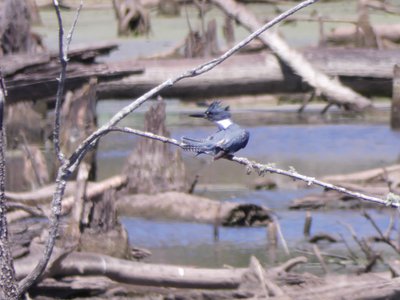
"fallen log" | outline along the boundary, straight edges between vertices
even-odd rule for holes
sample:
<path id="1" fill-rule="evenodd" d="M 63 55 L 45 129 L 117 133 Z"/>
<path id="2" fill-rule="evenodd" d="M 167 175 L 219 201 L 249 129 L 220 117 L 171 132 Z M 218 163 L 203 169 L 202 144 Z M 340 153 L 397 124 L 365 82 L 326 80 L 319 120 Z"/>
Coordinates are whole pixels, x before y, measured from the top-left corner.
<path id="1" fill-rule="evenodd" d="M 59 262 L 56 261 L 59 256 L 61 251 L 57 249 L 50 264 L 48 275 L 55 277 L 76 276 L 74 275 L 88 276 L 97 275 L 104 276 L 121 283 L 169 287 L 190 288 L 225 289 L 230 289 L 235 288 L 239 285 L 241 277 L 247 269 L 243 268 L 233 269 L 212 269 L 156 264 L 148 264 L 119 259 L 104 255 L 85 252 L 72 252 Z M 33 268 L 43 248 L 44 247 L 32 244 L 29 255 L 15 261 L 15 269 L 17 278 L 20 279 L 26 276 Z"/>
<path id="2" fill-rule="evenodd" d="M 396 299 L 400 296 L 400 292 L 398 288 L 399 278 L 392 279 L 386 274 L 340 275 L 331 275 L 324 277 L 318 277 L 308 274 L 299 274 L 287 273 L 280 267 L 265 270 L 258 261 L 256 265 L 253 258 L 249 268 L 210 269 L 168 265 L 139 263 L 86 252 L 73 252 L 62 258 L 63 252 L 56 248 L 55 254 L 52 259 L 46 276 L 56 278 L 75 276 L 103 276 L 120 283 L 148 286 L 204 289 L 200 291 L 189 291 L 177 290 L 168 292 L 168 299 L 247 299 L 264 298 L 270 296 L 277 300 L 298 299 L 313 300 L 322 299 Z M 32 246 L 29 255 L 15 261 L 15 270 L 18 279 L 24 277 L 33 267 L 43 248 L 39 246 Z M 220 291 L 211 291 L 218 288 Z"/>
<path id="3" fill-rule="evenodd" d="M 327 102 L 341 106 L 347 109 L 358 111 L 362 111 L 371 106 L 371 101 L 363 96 L 344 86 L 337 81 L 331 79 L 325 74 L 316 68 L 300 53 L 292 48 L 279 36 L 277 32 L 271 31 L 267 31 L 258 38 L 265 44 L 288 66 L 299 76 L 312 87 L 326 97 Z M 231 0 L 212 0 L 212 3 L 216 4 L 221 10 L 241 24 L 247 29 L 252 32 L 262 27 L 262 25 L 257 19 L 246 7 Z"/>
<path id="4" fill-rule="evenodd" d="M 327 42 L 334 44 L 344 45 L 345 44 L 353 44 L 357 37 L 358 33 L 356 26 L 342 26 L 344 27 L 339 27 L 332 30 L 331 32 L 327 33 L 325 38 Z M 375 34 L 378 39 L 388 40 L 394 43 L 400 43 L 400 24 L 385 24 L 383 25 L 374 25 L 373 28 Z"/>
<path id="5" fill-rule="evenodd" d="M 251 204 L 244 204 L 229 202 L 218 201 L 190 194 L 175 192 L 168 192 L 152 195 L 142 194 L 128 195 L 118 199 L 117 206 L 118 212 L 124 215 L 148 218 L 161 218 L 214 224 L 217 220 L 217 223 L 225 226 L 258 226 L 265 225 L 272 220 L 271 211 L 267 208 Z"/>
<path id="6" fill-rule="evenodd" d="M 195 98 L 202 97 L 204 98 L 251 94 L 300 93 L 309 92 L 311 89 L 309 85 L 303 82 L 302 78 L 296 75 L 291 69 L 286 67 L 271 52 L 264 52 L 260 54 L 240 54 L 233 56 L 211 72 L 178 83 L 164 90 L 160 93 L 162 97 Z M 393 66 L 400 61 L 400 51 L 390 50 L 327 48 L 308 48 L 301 51 L 304 56 L 317 68 L 329 76 L 338 77 L 346 85 L 365 95 L 376 95 L 391 96 L 392 90 Z M 125 66 L 140 64 L 145 69 L 144 73 L 114 81 L 100 82 L 98 88 L 98 99 L 117 98 L 133 98 L 141 95 L 173 75 L 179 74 L 191 68 L 204 62 L 204 59 L 193 58 L 191 59 L 156 59 L 124 62 Z"/>
<path id="7" fill-rule="evenodd" d="M 378 181 L 382 182 L 389 176 L 392 174 L 400 175 L 400 165 L 396 165 L 388 166 L 389 167 L 376 168 L 363 171 L 346 174 L 332 175 L 326 176 L 321 180 L 334 183 L 347 183 L 351 182 L 356 183 L 365 183 L 374 181 L 374 182 Z"/>
<path id="8" fill-rule="evenodd" d="M 1 68 L 7 84 L 8 94 L 7 99 L 9 103 L 22 100 L 41 100 L 48 97 L 53 97 L 56 93 L 60 68 L 59 63 L 58 52 L 52 52 L 33 55 L 8 55 L 7 59 L 3 59 L 0 63 Z M 108 54 L 119 46 L 111 42 L 102 42 L 90 45 L 80 45 L 76 46 L 69 51 L 69 64 L 67 70 L 66 91 L 75 89 L 88 82 L 91 77 L 97 77 L 99 81 L 112 80 L 120 79 L 126 76 L 143 72 L 143 70 L 137 63 L 126 66 L 122 64 L 115 63 L 110 65 L 104 63 L 94 64 L 94 60 L 99 56 Z"/>
<path id="9" fill-rule="evenodd" d="M 6 192 L 6 199 L 17 202 L 21 202 L 27 205 L 36 206 L 44 204 L 42 208 L 44 217 L 50 213 L 48 205 L 52 198 L 55 188 L 55 184 L 51 184 L 40 188 L 31 192 Z M 99 182 L 89 182 L 87 188 L 85 196 L 88 199 L 101 195 L 105 191 L 113 188 L 117 189 L 126 184 L 127 180 L 126 176 L 115 176 Z M 62 202 L 62 210 L 63 214 L 67 214 L 73 206 L 75 199 L 75 194 L 77 186 L 76 182 L 68 182 L 66 188 L 64 198 Z M 8 221 L 11 222 L 31 216 L 28 212 L 19 210 L 8 212 L 7 217 Z"/>

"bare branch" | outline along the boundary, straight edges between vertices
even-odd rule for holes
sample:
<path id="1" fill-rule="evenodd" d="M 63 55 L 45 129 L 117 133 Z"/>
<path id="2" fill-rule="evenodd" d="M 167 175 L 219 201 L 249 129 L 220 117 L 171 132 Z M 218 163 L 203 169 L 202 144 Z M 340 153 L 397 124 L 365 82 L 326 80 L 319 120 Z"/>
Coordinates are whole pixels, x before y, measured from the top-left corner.
<path id="1" fill-rule="evenodd" d="M 4 81 L 1 71 L 0 74 L 0 294 L 7 299 L 18 299 L 18 291 L 13 262 L 8 237 L 8 228 L 6 215 L 7 209 L 5 195 L 5 143 L 6 145 L 4 127 L 4 111 L 6 90 L 5 88 Z"/>
<path id="2" fill-rule="evenodd" d="M 79 6 L 74 20 L 66 40 L 66 44 L 64 48 L 64 31 L 62 19 L 59 7 L 59 3 L 58 0 L 53 0 L 53 4 L 56 12 L 58 22 L 59 30 L 59 58 L 61 66 L 60 76 L 58 79 L 58 86 L 56 98 L 55 113 L 55 119 L 53 133 L 53 142 L 56 154 L 58 158 L 61 163 L 65 162 L 65 156 L 62 152 L 60 148 L 60 113 L 61 109 L 66 77 L 66 72 L 68 61 L 68 51 L 81 9 L 82 9 L 83 4 L 82 0 L 81 1 Z"/>

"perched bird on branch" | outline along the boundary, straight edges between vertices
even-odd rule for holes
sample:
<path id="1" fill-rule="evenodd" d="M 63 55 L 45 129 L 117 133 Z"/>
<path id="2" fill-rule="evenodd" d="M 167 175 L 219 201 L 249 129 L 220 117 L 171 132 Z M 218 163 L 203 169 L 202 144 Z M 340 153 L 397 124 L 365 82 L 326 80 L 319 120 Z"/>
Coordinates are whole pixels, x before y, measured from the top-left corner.
<path id="1" fill-rule="evenodd" d="M 199 140 L 186 137 L 182 137 L 183 147 L 184 150 L 189 151 L 196 152 L 198 155 L 204 153 L 204 154 L 213 155 L 215 160 L 225 156 L 229 156 L 246 146 L 250 136 L 249 132 L 231 121 L 231 116 L 228 105 L 224 109 L 219 101 L 214 101 L 207 109 L 204 113 L 189 115 L 192 117 L 203 118 L 213 122 L 218 126 L 219 130 L 215 133 L 204 139 Z"/>

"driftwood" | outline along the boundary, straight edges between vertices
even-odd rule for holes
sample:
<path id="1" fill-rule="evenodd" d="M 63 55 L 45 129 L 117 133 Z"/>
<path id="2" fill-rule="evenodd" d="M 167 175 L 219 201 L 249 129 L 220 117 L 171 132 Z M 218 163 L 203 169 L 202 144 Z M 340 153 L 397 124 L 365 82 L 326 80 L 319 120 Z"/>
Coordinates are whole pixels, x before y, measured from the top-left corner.
<path id="1" fill-rule="evenodd" d="M 204 76 L 195 77 L 190 80 L 180 82 L 159 93 L 164 97 L 197 98 L 200 94 L 203 98 L 251 94 L 292 93 L 310 92 L 310 87 L 291 70 L 283 65 L 272 53 L 266 52 L 262 54 L 235 55 L 225 62 L 216 70 Z M 357 49 L 342 49 L 319 48 L 302 50 L 303 55 L 316 67 L 330 76 L 341 78 L 345 84 L 366 95 L 380 95 L 391 96 L 392 90 L 393 66 L 400 61 L 399 51 L 389 50 Z M 146 70 L 144 73 L 117 81 L 100 82 L 98 89 L 99 99 L 115 97 L 123 98 L 138 97 L 163 81 L 171 74 L 179 74 L 191 67 L 203 63 L 204 59 L 196 58 L 192 59 L 159 59 L 125 62 L 125 66 L 140 64 Z"/>
<path id="2" fill-rule="evenodd" d="M 55 185 L 51 184 L 40 188 L 37 190 L 30 192 L 22 192 L 18 193 L 14 192 L 6 192 L 6 199 L 11 201 L 20 202 L 27 205 L 36 206 L 43 204 L 45 204 L 42 209 L 43 211 L 43 215 L 48 215 L 48 205 L 54 193 Z M 86 198 L 90 199 L 103 194 L 106 190 L 114 188 L 117 189 L 126 184 L 127 180 L 126 176 L 115 176 L 99 182 L 89 182 L 87 187 Z M 75 200 L 75 194 L 77 187 L 76 182 L 68 182 L 66 188 L 65 197 L 62 204 L 63 214 L 67 214 L 70 210 Z M 9 212 L 7 215 L 9 222 L 12 222 L 22 218 L 26 218 L 32 215 L 27 212 L 18 210 Z"/>
<path id="3" fill-rule="evenodd" d="M 139 263 L 113 258 L 108 256 L 84 252 L 73 252 L 59 260 L 53 259 L 50 263 L 49 271 L 45 276 L 59 278 L 73 276 L 102 276 L 111 279 L 115 282 L 145 286 L 151 286 L 204 289 L 195 291 L 169 290 L 167 299 L 243 299 L 272 297 L 279 300 L 288 299 L 300 299 L 313 300 L 320 299 L 321 295 L 326 299 L 381 299 L 394 299 L 400 296 L 398 286 L 400 279 L 390 279 L 386 274 L 342 275 L 329 275 L 323 278 L 307 274 L 295 274 L 286 272 L 286 267 L 282 266 L 265 270 L 257 260 L 253 258 L 249 268 L 210 269 L 190 267 Z M 35 258 L 43 248 L 36 245 L 31 246 L 29 255 L 15 261 L 16 276 L 20 278 L 27 274 L 34 265 Z M 290 261 L 291 266 L 304 262 L 303 258 Z M 56 250 L 55 257 L 61 257 L 60 249 Z M 56 286 L 67 282 L 60 281 L 59 283 L 53 282 Z M 219 289 L 219 291 L 212 291 L 212 289 Z M 50 283 L 47 280 L 48 288 Z"/>
<path id="4" fill-rule="evenodd" d="M 333 44 L 337 44 L 341 45 L 348 44 L 353 44 L 357 38 L 358 32 L 356 26 L 348 26 L 344 27 L 339 27 L 326 34 L 326 41 Z M 392 24 L 388 25 L 387 24 L 383 25 L 374 25 L 373 28 L 375 34 L 378 39 L 384 40 L 388 40 L 394 43 L 400 43 L 400 24 Z"/>
<path id="5" fill-rule="evenodd" d="M 64 276 L 85 275 L 83 276 L 98 275 L 105 276 L 117 282 L 141 285 L 188 288 L 197 288 L 220 289 L 235 288 L 239 285 L 240 279 L 246 269 L 208 269 L 180 266 L 147 264 L 119 259 L 108 256 L 86 252 L 73 252 L 56 265 L 51 262 L 50 275 L 55 277 Z M 31 254 L 25 257 L 15 261 L 15 266 L 17 277 L 22 279 L 33 268 L 36 256 L 40 254 L 42 247 L 37 245 L 32 245 L 30 250 Z M 55 253 L 54 257 L 58 257 L 57 253 Z"/>
<path id="6" fill-rule="evenodd" d="M 2 60 L 0 64 L 7 84 L 8 92 L 8 98 L 9 103 L 22 100 L 36 100 L 54 96 L 58 83 L 57 77 L 59 70 L 59 64 L 56 52 L 36 55 L 18 55 L 8 56 L 8 60 Z M 80 46 L 71 50 L 69 56 L 70 60 L 67 71 L 66 90 L 72 90 L 78 88 L 84 83 L 88 82 L 90 77 L 97 77 L 99 81 L 119 79 L 126 76 L 139 73 L 143 71 L 137 64 L 130 64 L 128 67 L 123 64 L 114 63 L 112 66 L 107 64 L 91 64 L 98 55 L 106 54 L 116 48 L 115 43 L 102 43 L 86 47 Z"/>
<path id="7" fill-rule="evenodd" d="M 169 192 L 152 195 L 139 194 L 135 195 L 128 195 L 121 198 L 117 201 L 118 211 L 122 214 L 132 216 L 138 216 L 148 218 L 162 218 L 186 221 L 210 223 L 213 224 L 217 219 L 219 224 L 227 226 L 251 226 L 264 225 L 272 220 L 271 211 L 267 208 L 251 204 L 244 204 L 218 201 L 198 196 L 175 192 Z"/>
<path id="8" fill-rule="evenodd" d="M 326 97 L 329 103 L 335 104 L 351 110 L 361 111 L 371 106 L 371 102 L 366 98 L 344 86 L 340 83 L 329 78 L 327 75 L 316 68 L 299 52 L 294 49 L 290 48 L 288 44 L 279 36 L 277 32 L 269 31 L 260 36 L 259 39 L 264 43 L 288 66 L 299 76 L 312 87 Z M 245 6 L 239 4 L 232 0 L 213 0 L 212 2 L 222 9 L 227 14 L 236 20 L 250 31 L 254 31 L 261 27 L 261 23 L 257 19 Z"/>

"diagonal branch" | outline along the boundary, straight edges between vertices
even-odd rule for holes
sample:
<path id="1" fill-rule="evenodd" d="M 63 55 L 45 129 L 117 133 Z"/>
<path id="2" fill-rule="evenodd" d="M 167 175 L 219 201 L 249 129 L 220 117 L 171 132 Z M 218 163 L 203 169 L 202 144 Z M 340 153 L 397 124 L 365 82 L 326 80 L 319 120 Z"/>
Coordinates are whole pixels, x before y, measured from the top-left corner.
<path id="1" fill-rule="evenodd" d="M 272 173 L 290 177 L 296 180 L 300 180 L 305 182 L 309 185 L 317 185 L 327 189 L 334 190 L 352 197 L 362 200 L 385 205 L 389 205 L 393 207 L 400 207 L 400 203 L 396 201 L 390 202 L 386 199 L 382 199 L 377 197 L 371 196 L 361 193 L 352 191 L 348 189 L 316 179 L 316 178 L 301 174 L 292 169 L 290 170 L 285 170 L 274 167 L 273 164 L 264 164 L 252 161 L 245 157 L 229 156 L 231 157 L 225 157 L 226 159 L 240 164 L 246 166 L 249 171 L 257 171 L 258 175 L 262 177 L 266 173 Z M 152 139 L 165 143 L 171 144 L 183 148 L 184 144 L 174 139 L 139 130 L 126 127 L 110 127 L 106 132 L 116 131 L 128 133 Z"/>

